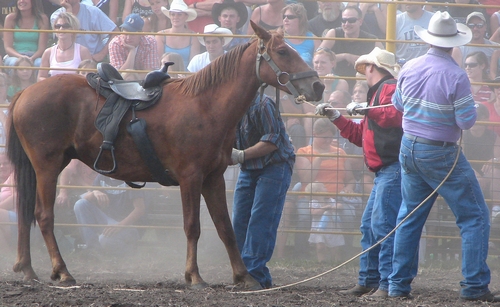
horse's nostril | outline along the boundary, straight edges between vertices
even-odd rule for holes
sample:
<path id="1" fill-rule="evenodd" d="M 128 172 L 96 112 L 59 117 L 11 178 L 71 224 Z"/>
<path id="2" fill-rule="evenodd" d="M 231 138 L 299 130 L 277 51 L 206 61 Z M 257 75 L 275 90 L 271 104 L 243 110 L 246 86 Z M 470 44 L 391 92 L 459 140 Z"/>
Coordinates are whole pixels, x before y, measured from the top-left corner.
<path id="1" fill-rule="evenodd" d="M 313 86 L 313 89 L 316 96 L 317 101 L 321 100 L 323 95 L 323 92 L 325 88 L 324 84 L 319 81 L 315 81 L 312 86 Z"/>

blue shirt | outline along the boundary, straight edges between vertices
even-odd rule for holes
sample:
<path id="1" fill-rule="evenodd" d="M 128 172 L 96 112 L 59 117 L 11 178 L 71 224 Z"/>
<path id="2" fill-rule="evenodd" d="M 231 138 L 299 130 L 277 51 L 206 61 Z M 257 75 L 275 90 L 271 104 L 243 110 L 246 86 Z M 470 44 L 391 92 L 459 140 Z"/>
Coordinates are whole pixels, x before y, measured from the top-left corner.
<path id="1" fill-rule="evenodd" d="M 398 111 L 403 111 L 403 131 L 411 134 L 432 140 L 451 142 L 456 142 L 460 136 L 461 129 L 465 130 L 471 128 L 476 120 L 476 111 L 470 88 L 470 82 L 464 70 L 459 67 L 449 54 L 438 48 L 430 48 L 426 54 L 410 61 L 405 64 L 399 75 L 396 90 L 391 100 Z"/>
<path id="2" fill-rule="evenodd" d="M 309 39 L 305 39 L 302 43 L 296 44 L 291 43 L 288 39 L 284 39 L 290 46 L 296 50 L 304 61 L 311 67 L 313 67 L 313 62 L 312 64 L 313 56 L 313 55 L 315 51 L 314 44 L 314 40 Z M 307 37 L 311 37 L 315 36 L 310 32 L 307 32 L 305 36 Z"/>
<path id="3" fill-rule="evenodd" d="M 278 149 L 271 153 L 261 157 L 245 161 L 240 167 L 244 170 L 253 170 L 262 169 L 269 164 L 287 162 L 292 170 L 295 160 L 294 150 L 289 137 L 286 132 L 285 127 L 280 115 L 276 109 L 274 101 L 266 95 L 264 95 L 262 101 L 257 93 L 251 105 L 237 126 L 236 135 L 236 148 L 242 150 L 246 149 L 258 143 L 259 141 L 270 142 L 276 145 Z"/>

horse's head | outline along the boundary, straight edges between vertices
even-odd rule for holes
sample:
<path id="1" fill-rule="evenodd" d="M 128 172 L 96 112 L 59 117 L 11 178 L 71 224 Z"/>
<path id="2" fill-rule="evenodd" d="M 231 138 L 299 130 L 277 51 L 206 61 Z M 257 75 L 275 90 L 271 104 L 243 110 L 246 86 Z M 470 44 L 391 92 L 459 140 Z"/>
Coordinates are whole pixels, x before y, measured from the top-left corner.
<path id="1" fill-rule="evenodd" d="M 311 101 L 317 101 L 321 100 L 325 86 L 320 80 L 317 73 L 308 66 L 302 59 L 298 53 L 285 42 L 282 34 L 278 33 L 272 34 L 254 23 L 250 21 L 252 27 L 258 38 L 257 63 L 256 65 L 257 75 L 261 83 L 266 83 L 294 95 L 296 98 L 301 95 L 305 96 L 305 99 Z"/>

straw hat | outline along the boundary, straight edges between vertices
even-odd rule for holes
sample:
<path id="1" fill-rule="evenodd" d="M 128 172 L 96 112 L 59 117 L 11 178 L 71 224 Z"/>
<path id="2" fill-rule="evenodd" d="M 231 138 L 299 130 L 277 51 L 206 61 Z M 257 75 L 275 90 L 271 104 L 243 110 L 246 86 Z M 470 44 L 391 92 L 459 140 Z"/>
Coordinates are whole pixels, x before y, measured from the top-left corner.
<path id="1" fill-rule="evenodd" d="M 219 34 L 232 35 L 233 33 L 228 29 L 217 26 L 219 25 L 213 24 L 209 24 L 204 27 L 204 34 Z M 224 41 L 223 46 L 225 46 L 231 42 L 232 38 L 233 37 L 225 37 L 227 36 L 223 37 Z M 198 39 L 203 46 L 205 46 L 205 44 L 204 37 L 198 37 Z"/>
<path id="2" fill-rule="evenodd" d="M 237 29 L 241 28 L 247 22 L 248 16 L 248 11 L 246 5 L 242 2 L 236 2 L 233 0 L 223 0 L 223 3 L 214 3 L 212 10 L 212 17 L 215 24 L 221 26 L 220 22 L 218 18 L 221 14 L 222 10 L 229 8 L 236 10 L 240 19 L 236 26 Z"/>
<path id="3" fill-rule="evenodd" d="M 396 78 L 401 67 L 396 63 L 396 59 L 394 54 L 386 50 L 381 49 L 378 47 L 376 47 L 368 54 L 363 55 L 358 58 L 355 63 L 355 67 L 357 72 L 364 75 L 365 71 L 360 69 L 360 64 L 371 64 L 375 65 L 380 68 L 385 70 L 391 74 L 392 76 Z"/>
<path id="4" fill-rule="evenodd" d="M 472 31 L 465 25 L 460 23 L 456 23 L 454 19 L 450 16 L 448 12 L 443 12 L 437 11 L 431 18 L 427 29 L 422 28 L 421 26 L 415 25 L 414 28 L 415 33 L 425 42 L 434 46 L 446 48 L 450 48 L 464 45 L 470 42 L 472 38 Z"/>
<path id="5" fill-rule="evenodd" d="M 196 10 L 189 8 L 183 0 L 173 0 L 170 6 L 170 10 L 164 7 L 161 7 L 162 12 L 170 19 L 171 19 L 170 14 L 170 12 L 182 12 L 187 14 L 188 15 L 187 22 L 194 20 L 197 16 Z"/>

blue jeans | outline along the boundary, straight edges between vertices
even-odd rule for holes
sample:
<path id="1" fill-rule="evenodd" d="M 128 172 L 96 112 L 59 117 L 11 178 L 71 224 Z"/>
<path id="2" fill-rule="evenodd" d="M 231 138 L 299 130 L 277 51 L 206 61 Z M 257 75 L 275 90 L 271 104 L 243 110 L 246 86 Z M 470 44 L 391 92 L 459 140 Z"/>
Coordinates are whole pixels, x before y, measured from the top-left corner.
<path id="1" fill-rule="evenodd" d="M 283 208 L 286 194 L 290 184 L 292 171 L 288 163 L 270 164 L 261 170 L 241 170 L 234 193 L 233 214 L 233 225 L 239 250 L 243 260 L 251 276 L 255 278 L 264 288 L 272 287 L 272 279 L 266 264 L 271 258 L 275 246 L 277 231 Z"/>
<path id="2" fill-rule="evenodd" d="M 462 273 L 465 279 L 460 282 L 461 288 L 460 297 L 475 298 L 488 292 L 488 285 L 490 281 L 490 271 L 486 263 L 490 227 L 489 212 L 479 185 L 473 170 L 464 156 L 461 152 L 456 167 L 438 192 L 446 201 L 456 218 L 456 223 L 460 230 L 462 242 Z M 453 164 L 459 148 L 455 146 L 442 147 L 417 143 L 403 136 L 400 154 L 400 159 L 402 170 L 402 190 L 403 200 L 398 217 L 398 223 L 404 218 L 430 194 L 441 182 L 449 172 Z M 389 278 L 389 296 L 408 295 L 411 290 L 411 282 L 417 274 L 418 264 L 418 244 L 425 221 L 437 196 L 435 194 L 407 220 L 395 233 L 393 266 L 393 271 Z"/>
<path id="3" fill-rule="evenodd" d="M 140 238 L 138 230 L 134 228 L 123 228 L 117 233 L 112 236 L 104 236 L 102 233 L 104 229 L 103 227 L 81 227 L 81 231 L 84 241 L 88 248 L 102 248 L 115 254 L 119 254 L 130 250 L 133 243 L 137 242 Z M 109 217 L 96 205 L 84 199 L 80 199 L 75 204 L 74 208 L 75 214 L 78 224 L 90 224 L 113 225 L 117 224 L 119 222 Z"/>
<path id="4" fill-rule="evenodd" d="M 401 205 L 402 198 L 401 193 L 401 169 L 398 161 L 379 170 L 375 175 L 374 184 L 362 217 L 360 229 L 362 234 L 361 243 L 362 250 L 365 250 L 372 246 L 387 235 L 395 227 L 398 212 Z M 388 277 L 392 270 L 392 263 L 394 234 L 378 246 L 360 257 L 360 267 L 358 280 L 358 284 L 367 287 L 372 287 L 387 291 L 389 286 L 388 281 Z"/>

